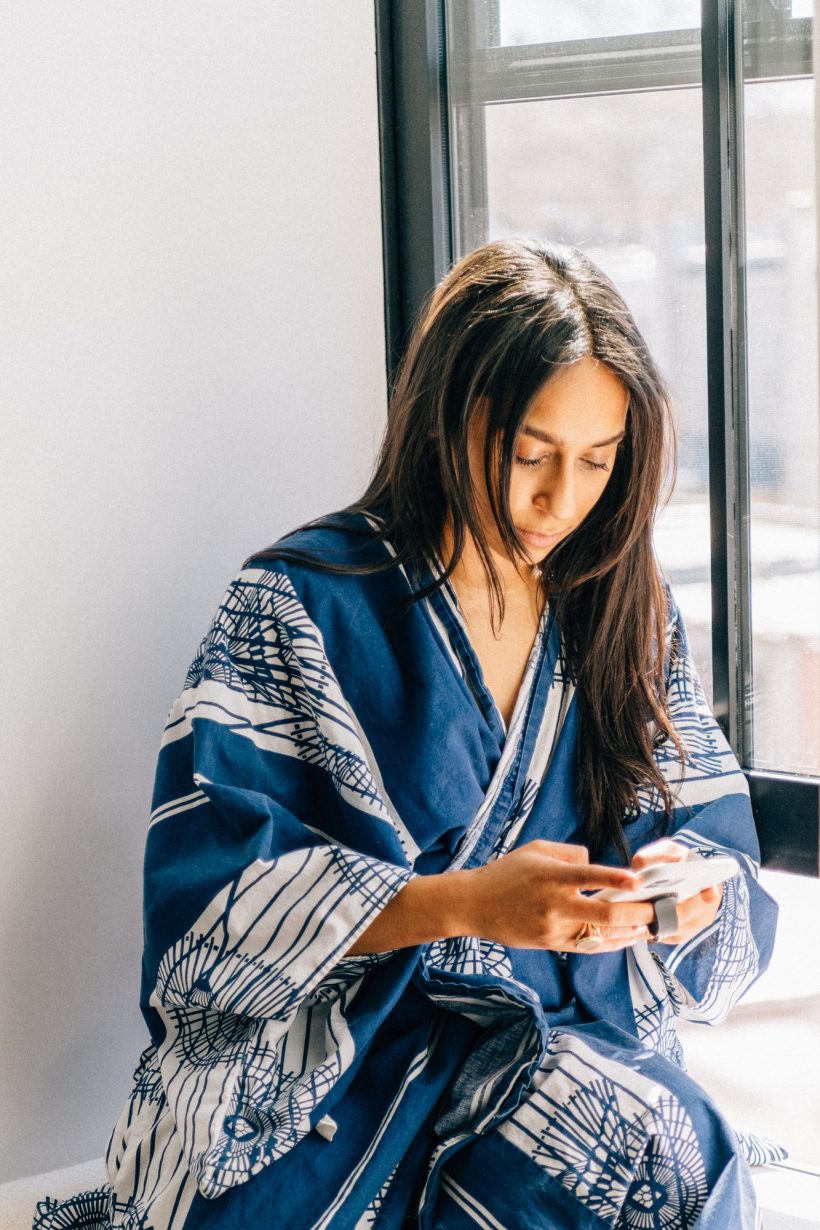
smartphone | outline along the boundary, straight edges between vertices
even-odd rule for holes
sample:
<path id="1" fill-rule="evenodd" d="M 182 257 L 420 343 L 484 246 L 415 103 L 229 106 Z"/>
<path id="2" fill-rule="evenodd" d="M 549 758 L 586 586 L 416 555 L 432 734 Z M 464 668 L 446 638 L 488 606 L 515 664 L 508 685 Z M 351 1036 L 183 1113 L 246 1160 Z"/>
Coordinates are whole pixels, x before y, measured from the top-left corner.
<path id="1" fill-rule="evenodd" d="M 603 900 L 616 902 L 649 901 L 665 896 L 673 896 L 680 900 L 685 900 L 705 889 L 716 885 L 739 874 L 740 866 L 734 857 L 722 855 L 708 858 L 694 854 L 685 860 L 677 862 L 659 862 L 648 865 L 636 873 L 640 884 L 634 890 L 602 889 L 590 895 Z"/>

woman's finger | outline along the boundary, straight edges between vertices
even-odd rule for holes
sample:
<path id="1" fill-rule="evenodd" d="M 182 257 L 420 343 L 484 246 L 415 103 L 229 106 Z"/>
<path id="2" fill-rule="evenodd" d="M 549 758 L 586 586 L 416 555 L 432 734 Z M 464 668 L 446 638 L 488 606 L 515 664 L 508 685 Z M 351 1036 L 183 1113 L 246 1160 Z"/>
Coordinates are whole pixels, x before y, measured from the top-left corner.
<path id="1" fill-rule="evenodd" d="M 705 890 L 683 901 L 678 904 L 678 914 L 692 923 L 699 922 L 704 926 L 713 921 L 716 915 L 722 896 L 722 885 Z"/>
<path id="2" fill-rule="evenodd" d="M 610 928 L 604 927 L 599 928 L 601 935 L 606 942 L 612 941 L 619 942 L 624 941 L 633 942 L 637 940 L 646 938 L 649 934 L 648 927 L 644 925 L 639 926 L 619 927 Z"/>
<path id="3" fill-rule="evenodd" d="M 564 884 L 572 885 L 580 889 L 590 890 L 608 888 L 632 892 L 638 885 L 637 878 L 631 870 L 600 865 L 581 865 L 557 860 L 551 863 L 550 871 L 556 880 Z"/>
<path id="4" fill-rule="evenodd" d="M 721 895 L 712 889 L 702 891 L 702 892 L 677 904 L 678 927 L 674 933 L 663 937 L 661 942 L 674 945 L 689 939 L 696 935 L 714 922 Z"/>
<path id="5" fill-rule="evenodd" d="M 537 843 L 541 851 L 549 857 L 554 858 L 560 861 L 578 865 L 589 866 L 589 852 L 587 847 L 576 844 L 555 842 L 539 839 Z"/>
<path id="6" fill-rule="evenodd" d="M 609 902 L 580 897 L 577 903 L 569 907 L 567 912 L 581 923 L 588 922 L 606 928 L 629 927 L 649 924 L 655 920 L 654 906 L 649 902 Z"/>
<path id="7" fill-rule="evenodd" d="M 632 868 L 637 871 L 650 864 L 658 862 L 671 862 L 684 861 L 690 856 L 688 848 L 671 839 L 661 839 L 642 848 L 634 854 L 632 861 Z"/>
<path id="8" fill-rule="evenodd" d="M 692 900 L 696 900 L 700 902 L 704 908 L 715 915 L 721 902 L 723 894 L 723 885 L 722 883 L 700 891 Z"/>
<path id="9" fill-rule="evenodd" d="M 578 954 L 593 956 L 617 951 L 634 946 L 638 942 L 648 939 L 646 933 L 642 934 L 628 934 L 620 937 L 608 936 L 602 937 L 602 942 L 598 947 L 587 952 L 582 952 Z M 575 937 L 569 939 L 565 951 L 572 953 L 578 951 L 575 945 Z"/>

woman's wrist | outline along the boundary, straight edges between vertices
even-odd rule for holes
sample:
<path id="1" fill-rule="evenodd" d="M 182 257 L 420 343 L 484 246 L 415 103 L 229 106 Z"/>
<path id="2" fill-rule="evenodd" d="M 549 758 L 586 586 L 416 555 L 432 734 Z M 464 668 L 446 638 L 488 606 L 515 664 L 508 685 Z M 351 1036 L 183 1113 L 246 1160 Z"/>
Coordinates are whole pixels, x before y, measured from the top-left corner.
<path id="1" fill-rule="evenodd" d="M 440 882 L 435 892 L 438 908 L 438 925 L 442 930 L 441 938 L 449 938 L 479 934 L 476 908 L 477 902 L 475 889 L 477 869 L 461 869 L 442 873 L 436 877 Z"/>
<path id="2" fill-rule="evenodd" d="M 428 875 L 416 875 L 404 885 L 348 950 L 346 955 L 357 955 L 413 946 L 472 933 L 474 871 L 457 870 Z"/>

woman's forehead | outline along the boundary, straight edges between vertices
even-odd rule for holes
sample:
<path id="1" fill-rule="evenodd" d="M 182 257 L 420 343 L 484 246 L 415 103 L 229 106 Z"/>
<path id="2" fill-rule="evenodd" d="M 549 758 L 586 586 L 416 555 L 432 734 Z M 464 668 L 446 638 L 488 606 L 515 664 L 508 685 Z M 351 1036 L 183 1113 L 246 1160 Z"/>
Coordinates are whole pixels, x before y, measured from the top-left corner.
<path id="1" fill-rule="evenodd" d="M 614 372 L 604 364 L 591 358 L 584 358 L 561 367 L 544 380 L 531 397 L 519 427 L 521 433 L 557 447 L 600 447 L 621 436 L 626 430 L 630 396 L 628 388 Z M 471 418 L 471 434 L 484 436 L 488 425 L 490 405 L 487 396 L 477 399 Z M 503 433 L 503 423 L 497 427 Z"/>

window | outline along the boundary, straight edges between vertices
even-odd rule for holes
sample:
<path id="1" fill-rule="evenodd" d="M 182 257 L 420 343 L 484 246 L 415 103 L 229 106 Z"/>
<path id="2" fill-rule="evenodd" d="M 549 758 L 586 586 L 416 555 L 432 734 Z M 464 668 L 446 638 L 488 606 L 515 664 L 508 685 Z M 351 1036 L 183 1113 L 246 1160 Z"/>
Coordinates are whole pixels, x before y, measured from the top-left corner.
<path id="1" fill-rule="evenodd" d="M 812 0 L 745 0 L 708 0 L 703 6 L 690 0 L 421 0 L 413 5 L 378 0 L 385 193 L 388 326 L 395 355 L 424 295 L 455 259 L 486 240 L 521 233 L 563 240 L 585 249 L 620 285 L 673 388 L 680 432 L 679 478 L 674 498 L 659 520 L 656 546 L 683 610 L 702 677 L 716 712 L 749 778 L 766 863 L 817 875 L 820 658 L 818 528 L 817 314 L 813 80 L 811 74 Z"/>

